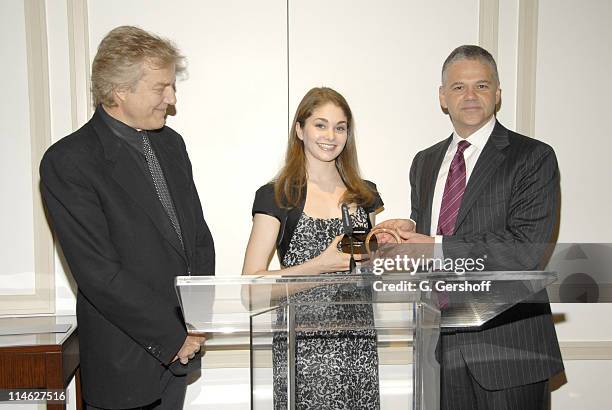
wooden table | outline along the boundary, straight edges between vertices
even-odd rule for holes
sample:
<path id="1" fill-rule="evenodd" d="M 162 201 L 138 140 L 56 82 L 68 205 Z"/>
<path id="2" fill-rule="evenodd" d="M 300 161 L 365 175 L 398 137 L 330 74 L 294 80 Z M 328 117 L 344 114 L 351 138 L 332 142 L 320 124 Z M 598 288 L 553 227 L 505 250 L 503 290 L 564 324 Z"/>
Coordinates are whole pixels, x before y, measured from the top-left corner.
<path id="1" fill-rule="evenodd" d="M 66 389 L 74 375 L 76 379 L 76 397 L 68 397 L 68 401 L 76 401 L 76 408 L 80 410 L 84 407 L 81 397 L 79 363 L 78 335 L 75 316 L 48 316 L 39 317 L 0 318 L 0 333 L 20 333 L 25 331 L 29 334 L 22 334 L 0 335 L 0 389 Z M 72 325 L 66 332 L 58 333 L 50 332 L 57 324 L 68 324 Z M 47 410 L 58 410 L 66 408 L 65 403 L 58 404 L 48 403 Z"/>

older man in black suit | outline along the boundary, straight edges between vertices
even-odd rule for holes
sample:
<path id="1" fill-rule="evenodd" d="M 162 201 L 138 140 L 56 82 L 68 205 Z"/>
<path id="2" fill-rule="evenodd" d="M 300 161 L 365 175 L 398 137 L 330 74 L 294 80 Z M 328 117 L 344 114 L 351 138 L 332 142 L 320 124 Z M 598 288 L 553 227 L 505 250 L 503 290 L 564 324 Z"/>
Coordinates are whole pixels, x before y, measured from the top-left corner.
<path id="1" fill-rule="evenodd" d="M 480 258 L 486 255 L 486 270 L 534 270 L 541 266 L 546 244 L 552 241 L 557 218 L 559 191 L 559 171 L 553 149 L 544 143 L 513 132 L 502 126 L 494 117 L 501 98 L 496 62 L 487 51 L 477 46 L 460 46 L 450 54 L 443 65 L 439 99 L 442 107 L 449 115 L 455 130 L 451 136 L 416 155 L 410 171 L 412 218 L 416 223 L 416 233 L 410 220 L 392 220 L 383 222 L 378 226 L 397 229 L 405 242 L 419 244 L 419 252 L 426 248 L 421 244 L 430 244 L 431 253 L 446 258 Z M 548 303 L 528 303 L 515 306 L 478 330 L 446 332 L 442 335 L 441 392 L 441 409 L 548 409 L 549 392 L 548 379 L 564 369 Z M 547 300 L 544 292 L 537 298 Z"/>
<path id="2" fill-rule="evenodd" d="M 182 409 L 186 388 L 186 374 L 199 366 L 198 353 L 204 338 L 187 335 L 173 283 L 176 275 L 214 275 L 215 254 L 212 237 L 203 216 L 192 174 L 191 165 L 181 136 L 165 125 L 166 114 L 176 103 L 175 88 L 176 74 L 184 70 L 183 57 L 172 43 L 135 27 L 124 26 L 114 29 L 102 40 L 92 66 L 92 88 L 96 110 L 91 120 L 78 130 L 50 147 L 41 162 L 41 188 L 51 221 L 71 271 L 78 285 L 77 310 L 84 400 L 91 409 Z"/>

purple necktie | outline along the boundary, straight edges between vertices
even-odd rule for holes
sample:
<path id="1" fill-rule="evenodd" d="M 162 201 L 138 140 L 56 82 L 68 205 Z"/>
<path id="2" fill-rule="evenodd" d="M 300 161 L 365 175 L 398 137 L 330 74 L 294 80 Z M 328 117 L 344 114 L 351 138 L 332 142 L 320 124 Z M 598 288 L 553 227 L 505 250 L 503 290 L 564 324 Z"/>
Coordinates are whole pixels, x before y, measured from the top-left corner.
<path id="1" fill-rule="evenodd" d="M 438 222 L 437 234 L 447 236 L 453 235 L 457 216 L 460 208 L 466 185 L 466 167 L 463 153 L 471 144 L 464 140 L 458 143 L 457 150 L 450 166 L 441 203 L 440 212 Z"/>

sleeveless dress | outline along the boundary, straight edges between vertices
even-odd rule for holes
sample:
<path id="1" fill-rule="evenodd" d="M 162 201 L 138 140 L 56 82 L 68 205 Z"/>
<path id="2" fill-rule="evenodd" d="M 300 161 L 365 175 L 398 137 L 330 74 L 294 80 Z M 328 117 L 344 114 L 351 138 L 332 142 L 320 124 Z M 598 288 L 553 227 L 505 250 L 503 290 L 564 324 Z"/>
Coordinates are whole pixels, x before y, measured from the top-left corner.
<path id="1" fill-rule="evenodd" d="M 371 305 L 339 304 L 296 306 L 296 323 L 303 328 L 325 324 L 326 330 L 296 331 L 296 408 L 302 410 L 341 410 L 380 409 L 379 398 L 378 361 L 376 334 L 372 329 L 373 317 Z M 282 262 L 283 268 L 300 265 L 322 253 L 337 235 L 343 234 L 341 218 L 325 219 L 313 218 L 302 212 Z M 368 300 L 371 290 L 348 284 L 337 286 L 320 286 L 295 293 L 290 296 L 293 302 L 323 301 L 338 302 L 345 300 Z M 287 343 L 286 334 L 276 333 L 273 339 L 274 410 L 287 409 Z M 364 208 L 358 207 L 355 214 L 351 215 L 354 227 L 368 227 L 368 216 Z M 334 326 L 341 329 L 343 325 L 357 325 L 362 326 L 359 330 L 333 330 Z M 277 320 L 279 325 L 286 324 L 285 311 L 279 310 Z"/>

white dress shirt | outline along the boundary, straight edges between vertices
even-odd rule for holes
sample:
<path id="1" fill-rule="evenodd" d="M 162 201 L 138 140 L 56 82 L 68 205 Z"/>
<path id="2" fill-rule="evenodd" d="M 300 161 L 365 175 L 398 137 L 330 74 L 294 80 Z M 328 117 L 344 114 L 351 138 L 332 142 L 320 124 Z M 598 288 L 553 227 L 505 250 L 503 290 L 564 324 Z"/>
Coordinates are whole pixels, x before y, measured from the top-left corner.
<path id="1" fill-rule="evenodd" d="M 452 160 L 457 150 L 458 143 L 463 140 L 469 141 L 470 145 L 464 152 L 464 157 L 466 168 L 466 186 L 479 157 L 493 130 L 496 122 L 494 115 L 486 124 L 467 138 L 462 138 L 455 130 L 452 136 L 452 140 L 443 159 L 438 175 L 435 186 L 432 207 L 430 235 L 435 237 L 435 244 L 442 244 L 442 236 L 437 234 L 437 228 L 442 199 L 448 174 Z M 440 256 L 439 254 L 440 248 L 435 256 Z"/>

